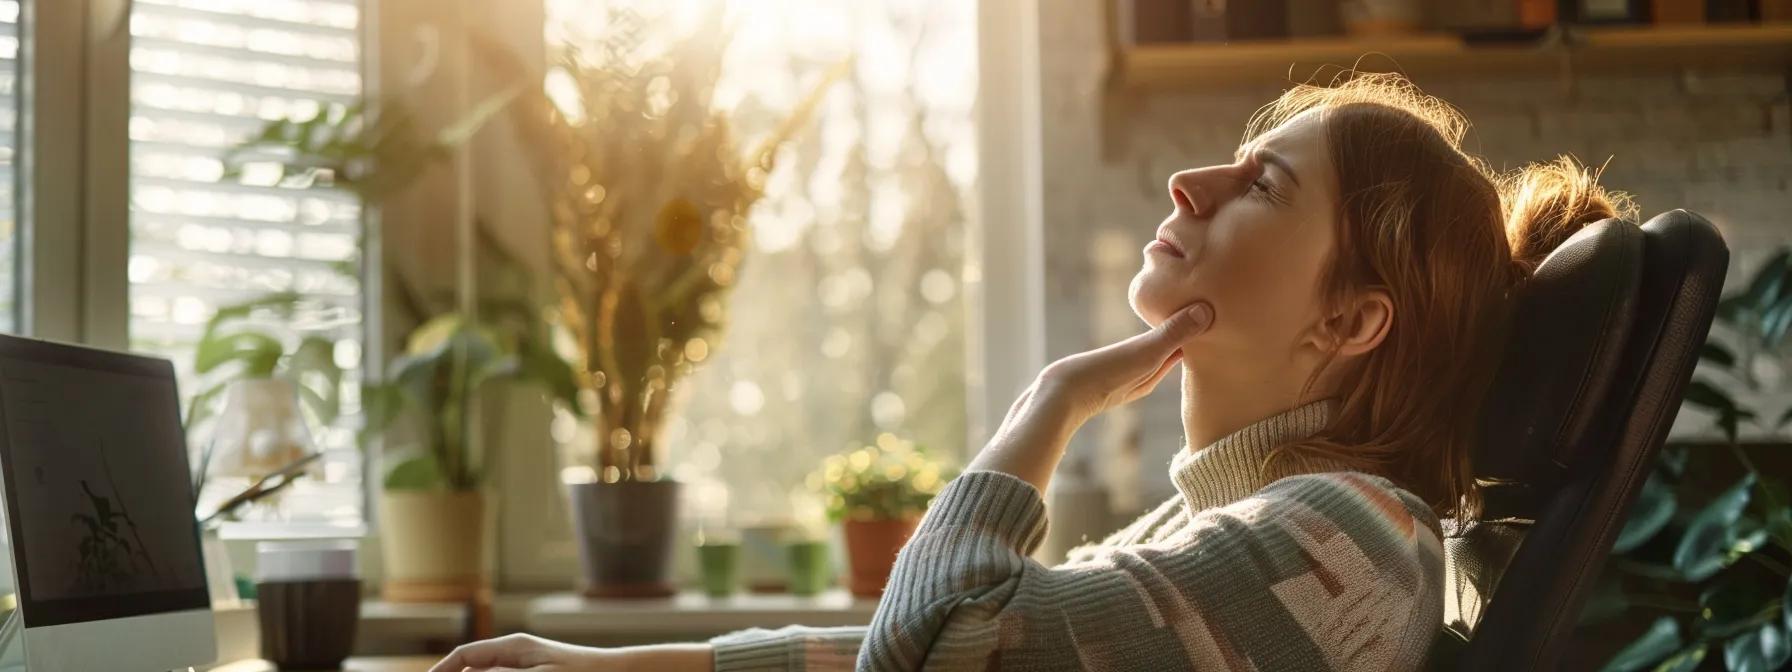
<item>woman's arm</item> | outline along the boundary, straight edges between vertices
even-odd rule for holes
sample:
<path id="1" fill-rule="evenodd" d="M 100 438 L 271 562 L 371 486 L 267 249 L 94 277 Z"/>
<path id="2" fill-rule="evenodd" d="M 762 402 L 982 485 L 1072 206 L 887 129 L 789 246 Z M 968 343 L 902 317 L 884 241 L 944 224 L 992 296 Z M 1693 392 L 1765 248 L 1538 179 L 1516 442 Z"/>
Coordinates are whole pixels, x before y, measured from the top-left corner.
<path id="1" fill-rule="evenodd" d="M 865 638 L 866 627 L 856 626 L 820 628 L 800 626 L 789 626 L 776 630 L 754 629 L 729 634 L 711 640 L 715 672 L 818 672 L 852 669 Z"/>
<path id="2" fill-rule="evenodd" d="M 1175 314 L 1148 331 L 1112 345 L 1068 357 L 1049 365 L 1020 396 L 983 450 L 968 466 L 967 471 L 990 471 L 1011 474 L 1044 493 L 1072 435 L 1091 418 L 1108 409 L 1125 404 L 1149 394 L 1181 360 L 1181 347 L 1208 329 L 1214 319 L 1211 307 L 1199 302 Z"/>
<path id="3" fill-rule="evenodd" d="M 865 642 L 858 669 L 871 670 L 1096 669 L 1415 669 L 1442 620 L 1440 537 L 1428 506 L 1383 480 L 1359 474 L 1339 473 L 1285 478 L 1242 502 L 1196 515 L 1187 533 L 1163 543 L 1095 550 L 1086 560 L 1048 568 L 1027 557 L 1044 535 L 1044 506 L 1033 486 L 1005 473 L 980 471 L 964 474 L 945 489 L 900 557 Z"/>

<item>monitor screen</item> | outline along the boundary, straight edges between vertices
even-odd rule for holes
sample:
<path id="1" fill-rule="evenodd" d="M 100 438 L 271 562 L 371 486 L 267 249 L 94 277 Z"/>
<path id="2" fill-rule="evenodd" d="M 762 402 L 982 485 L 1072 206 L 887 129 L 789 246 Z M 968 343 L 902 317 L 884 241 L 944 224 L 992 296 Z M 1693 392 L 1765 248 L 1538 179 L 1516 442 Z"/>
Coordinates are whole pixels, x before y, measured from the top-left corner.
<path id="1" fill-rule="evenodd" d="M 0 336 L 0 470 L 4 471 L 6 509 L 25 626 L 35 627 L 209 607 L 187 456 L 172 368 L 164 361 Z"/>

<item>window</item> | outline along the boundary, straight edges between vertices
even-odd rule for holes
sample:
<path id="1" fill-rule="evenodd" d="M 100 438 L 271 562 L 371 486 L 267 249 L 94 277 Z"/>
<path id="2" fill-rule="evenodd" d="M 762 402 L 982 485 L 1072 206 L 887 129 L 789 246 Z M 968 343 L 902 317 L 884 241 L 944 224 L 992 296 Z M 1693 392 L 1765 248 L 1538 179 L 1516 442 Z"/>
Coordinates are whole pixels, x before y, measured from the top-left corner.
<path id="1" fill-rule="evenodd" d="M 950 0 L 733 3 L 728 20 L 732 37 L 714 104 L 730 113 L 740 138 L 755 138 L 779 123 L 820 71 L 853 55 L 854 74 L 834 86 L 810 126 L 784 149 L 762 200 L 750 212 L 754 243 L 728 307 L 730 320 L 717 352 L 687 381 L 664 442 L 672 475 L 694 487 L 693 514 L 738 525 L 760 519 L 808 518 L 804 479 L 826 456 L 889 431 L 913 439 L 948 456 L 962 456 L 966 430 L 965 315 L 962 278 L 977 167 L 972 105 L 976 91 L 975 4 Z M 634 8 L 654 30 L 686 31 L 707 2 L 547 0 L 547 46 L 586 45 L 603 33 L 607 5 Z M 565 458 L 577 469 L 577 450 Z"/>
<path id="2" fill-rule="evenodd" d="M 14 191 L 15 185 L 15 153 L 19 104 L 17 96 L 20 4 L 15 0 L 0 1 L 0 331 L 13 332 L 17 327 L 18 284 L 16 280 L 18 245 Z"/>
<path id="3" fill-rule="evenodd" d="M 274 119 L 307 117 L 324 106 L 349 104 L 361 96 L 359 27 L 361 9 L 354 0 L 137 0 L 131 19 L 132 112 L 129 131 L 131 141 L 130 336 L 133 349 L 163 354 L 177 363 L 183 394 L 190 396 L 216 382 L 195 376 L 192 351 L 208 320 L 220 308 L 279 292 L 294 292 L 300 299 L 291 320 L 264 316 L 258 323 L 291 347 L 301 335 L 317 334 L 335 340 L 334 359 L 346 374 L 340 384 L 345 419 L 355 416 L 363 334 L 360 243 L 360 205 L 349 193 L 279 184 L 250 175 L 226 178 L 223 154 Z M 293 519 L 359 523 L 362 517 L 361 462 L 350 423 L 340 420 L 328 426 L 312 425 L 316 445 L 325 452 L 321 479 L 301 479 L 282 499 L 283 513 Z M 203 425 L 189 434 L 196 459 L 206 439 Z"/>

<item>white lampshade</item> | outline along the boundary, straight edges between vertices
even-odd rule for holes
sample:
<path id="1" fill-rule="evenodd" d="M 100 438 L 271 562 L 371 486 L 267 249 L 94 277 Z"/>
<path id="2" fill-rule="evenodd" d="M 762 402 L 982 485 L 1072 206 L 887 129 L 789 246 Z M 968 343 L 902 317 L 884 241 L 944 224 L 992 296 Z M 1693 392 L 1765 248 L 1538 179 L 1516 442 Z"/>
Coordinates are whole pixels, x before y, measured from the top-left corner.
<path id="1" fill-rule="evenodd" d="M 300 408 L 297 388 L 291 381 L 276 379 L 249 379 L 232 382 L 226 390 L 224 408 L 214 424 L 210 460 L 207 470 L 210 475 L 257 478 L 276 472 L 315 451 L 312 437 Z"/>

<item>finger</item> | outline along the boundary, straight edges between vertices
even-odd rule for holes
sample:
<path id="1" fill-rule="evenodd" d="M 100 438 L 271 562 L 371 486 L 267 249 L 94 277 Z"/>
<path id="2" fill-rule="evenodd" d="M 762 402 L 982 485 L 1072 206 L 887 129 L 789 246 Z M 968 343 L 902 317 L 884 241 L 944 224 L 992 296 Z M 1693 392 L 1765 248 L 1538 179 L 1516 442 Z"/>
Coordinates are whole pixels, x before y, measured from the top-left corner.
<path id="1" fill-rule="evenodd" d="M 1123 349 L 1150 362 L 1140 362 L 1141 366 L 1159 364 L 1173 352 L 1208 329 L 1214 321 L 1213 308 L 1207 302 L 1198 302 L 1172 314 L 1151 330 L 1122 342 Z"/>
<path id="2" fill-rule="evenodd" d="M 1177 350 L 1169 357 L 1164 360 L 1157 369 L 1138 386 L 1142 393 L 1148 393 L 1158 385 L 1175 367 L 1182 359 L 1180 350 Z"/>
<path id="3" fill-rule="evenodd" d="M 1211 326 L 1214 318 L 1214 312 L 1211 305 L 1202 300 L 1172 315 L 1158 326 L 1159 338 L 1177 348 L 1208 330 Z"/>
<path id="4" fill-rule="evenodd" d="M 513 662 L 514 640 L 507 637 L 471 643 L 457 647 L 445 658 L 430 668 L 430 672 L 461 672 L 467 668 L 486 669 Z"/>

